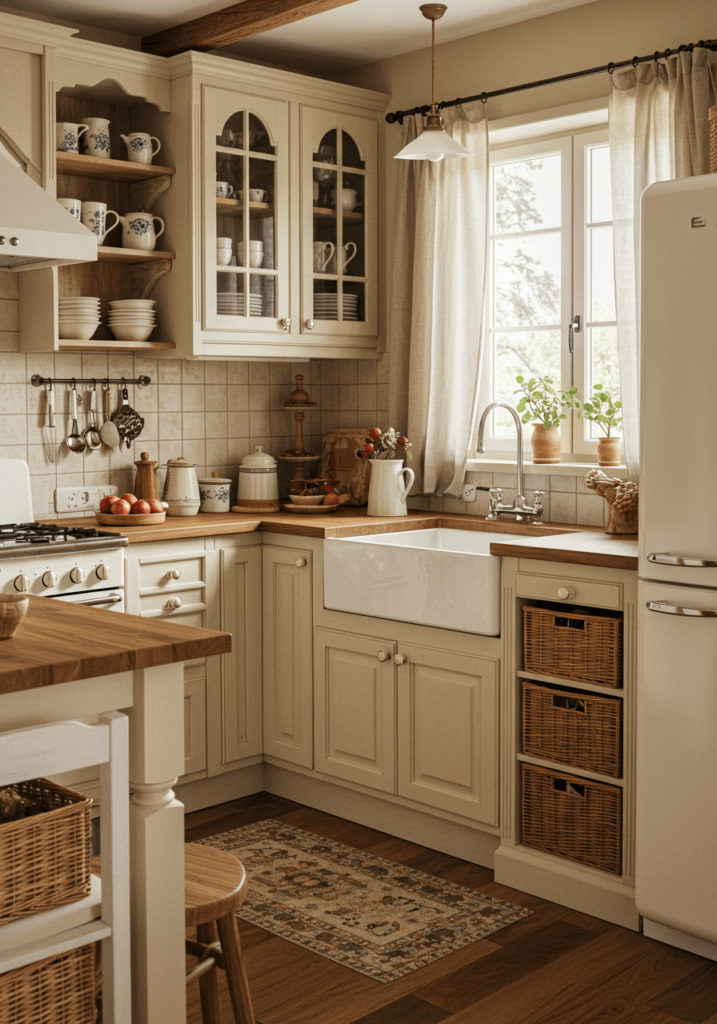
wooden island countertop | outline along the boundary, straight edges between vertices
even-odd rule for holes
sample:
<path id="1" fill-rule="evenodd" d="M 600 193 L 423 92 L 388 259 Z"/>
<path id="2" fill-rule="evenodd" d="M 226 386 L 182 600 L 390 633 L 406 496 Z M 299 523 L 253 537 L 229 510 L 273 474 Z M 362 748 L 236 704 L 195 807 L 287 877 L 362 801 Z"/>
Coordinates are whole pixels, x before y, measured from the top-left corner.
<path id="1" fill-rule="evenodd" d="M 13 638 L 0 642 L 0 695 L 140 669 L 144 669 L 231 652 L 232 634 L 178 624 L 169 620 L 147 619 L 31 595 L 28 612 Z"/>

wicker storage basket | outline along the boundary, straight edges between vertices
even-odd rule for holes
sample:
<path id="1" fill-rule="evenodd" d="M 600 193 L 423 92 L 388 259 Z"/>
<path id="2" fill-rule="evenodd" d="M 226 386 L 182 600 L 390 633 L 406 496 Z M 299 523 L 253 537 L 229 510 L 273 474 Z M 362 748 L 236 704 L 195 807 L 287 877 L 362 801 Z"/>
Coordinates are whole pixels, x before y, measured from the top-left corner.
<path id="1" fill-rule="evenodd" d="M 618 688 L 622 680 L 622 618 L 613 616 L 524 605 L 524 666 L 527 671 L 556 676 L 567 679 Z"/>
<path id="2" fill-rule="evenodd" d="M 522 685 L 523 697 L 522 701 L 523 753 L 588 771 L 620 778 L 622 774 L 622 701 L 618 698 L 553 688 L 524 679 Z"/>
<path id="3" fill-rule="evenodd" d="M 88 944 L 0 975 L 0 1023 L 5 1024 L 93 1024 L 96 1020 L 95 985 L 95 944 Z"/>
<path id="4" fill-rule="evenodd" d="M 622 790 L 617 787 L 523 763 L 522 768 L 522 840 L 523 844 L 563 858 L 616 874 L 621 872 L 621 814 Z"/>
<path id="5" fill-rule="evenodd" d="M 709 108 L 710 145 L 710 169 L 711 173 L 717 173 L 717 104 Z"/>
<path id="6" fill-rule="evenodd" d="M 39 779 L 16 784 L 12 788 L 22 795 L 40 803 L 45 810 L 39 814 L 16 821 L 0 823 L 0 923 L 5 923 L 30 914 L 54 908 L 82 898 L 90 893 L 90 867 L 91 845 L 90 799 L 45 779 Z"/>

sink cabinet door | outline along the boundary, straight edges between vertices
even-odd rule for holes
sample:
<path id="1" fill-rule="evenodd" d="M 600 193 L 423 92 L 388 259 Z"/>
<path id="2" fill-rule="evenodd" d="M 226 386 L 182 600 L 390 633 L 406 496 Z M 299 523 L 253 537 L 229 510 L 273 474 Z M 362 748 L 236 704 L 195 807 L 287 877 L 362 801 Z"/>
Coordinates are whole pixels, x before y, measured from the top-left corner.
<path id="1" fill-rule="evenodd" d="M 314 693 L 315 715 L 315 769 L 332 776 L 361 784 L 388 793 L 395 793 L 395 670 L 393 659 L 396 648 L 394 642 L 318 629 L 314 633 L 315 659 Z M 386 654 L 386 660 L 379 660 L 379 651 Z"/>
<path id="2" fill-rule="evenodd" d="M 399 643 L 398 651 L 406 659 L 397 670 L 398 719 L 398 795 L 492 825 L 498 825 L 498 696 L 499 666 L 497 661 Z"/>

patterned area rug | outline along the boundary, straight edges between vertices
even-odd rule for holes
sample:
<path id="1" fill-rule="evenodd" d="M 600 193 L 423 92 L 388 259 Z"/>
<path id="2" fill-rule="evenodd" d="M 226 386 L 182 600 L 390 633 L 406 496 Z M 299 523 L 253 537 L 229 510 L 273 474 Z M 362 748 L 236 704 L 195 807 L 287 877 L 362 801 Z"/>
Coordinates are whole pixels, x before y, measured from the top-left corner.
<path id="1" fill-rule="evenodd" d="M 200 842 L 230 852 L 243 862 L 248 872 L 248 895 L 238 917 L 380 982 L 388 983 L 530 915 L 529 910 L 399 864 L 283 824 L 273 819 L 210 837 Z"/>

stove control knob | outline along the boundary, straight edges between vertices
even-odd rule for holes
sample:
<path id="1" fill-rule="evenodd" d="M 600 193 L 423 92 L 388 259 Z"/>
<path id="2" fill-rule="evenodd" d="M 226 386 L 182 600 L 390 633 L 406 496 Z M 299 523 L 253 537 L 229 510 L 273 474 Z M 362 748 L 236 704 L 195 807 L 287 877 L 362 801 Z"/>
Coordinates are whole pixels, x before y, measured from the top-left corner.
<path id="1" fill-rule="evenodd" d="M 27 592 L 30 588 L 31 582 L 29 577 L 24 574 L 19 574 L 14 581 L 15 590 L 22 592 Z"/>
<path id="2" fill-rule="evenodd" d="M 84 570 L 79 567 L 74 567 L 70 572 L 70 578 L 72 582 L 77 583 L 81 583 L 85 580 L 86 574 Z"/>
<path id="3" fill-rule="evenodd" d="M 101 563 L 95 568 L 95 573 L 98 579 L 103 580 L 108 580 L 110 576 L 110 567 L 103 563 Z"/>
<path id="4" fill-rule="evenodd" d="M 42 577 L 42 583 L 45 588 L 51 588 L 57 585 L 57 575 L 52 571 L 46 571 Z"/>

